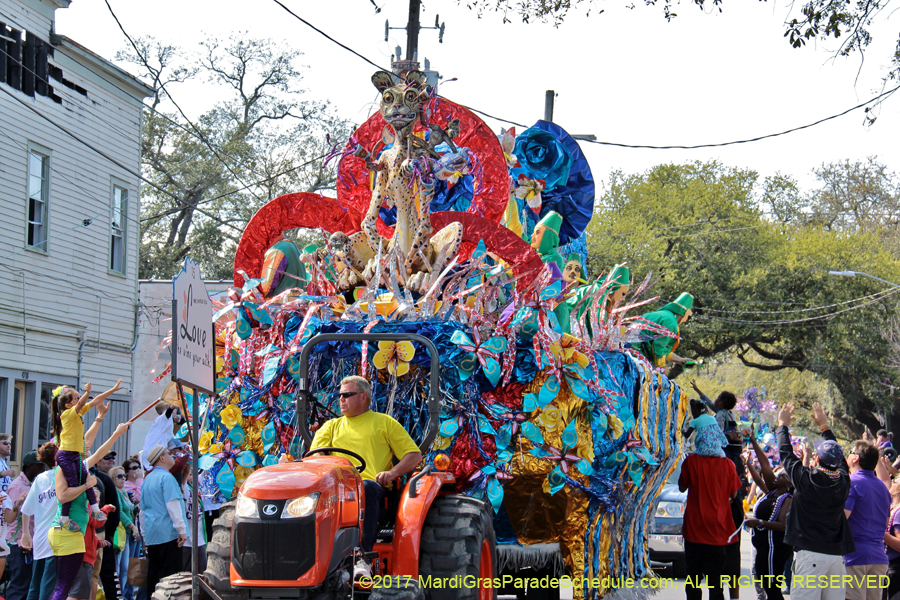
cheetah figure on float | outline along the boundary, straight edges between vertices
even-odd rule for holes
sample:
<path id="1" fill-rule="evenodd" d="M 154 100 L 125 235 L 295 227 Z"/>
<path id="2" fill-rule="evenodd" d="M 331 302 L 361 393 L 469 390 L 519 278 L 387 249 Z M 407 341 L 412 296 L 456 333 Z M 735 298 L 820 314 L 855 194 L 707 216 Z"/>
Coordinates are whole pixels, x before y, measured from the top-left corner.
<path id="1" fill-rule="evenodd" d="M 446 130 L 427 121 L 424 108 L 431 98 L 432 87 L 427 85 L 425 73 L 411 70 L 400 83 L 394 84 L 396 76 L 381 70 L 372 76 L 373 85 L 382 93 L 380 111 L 387 124 L 383 132 L 384 144 L 394 144 L 382 153 L 377 162 L 367 161 L 367 166 L 377 174 L 369 208 L 361 226 L 361 231 L 350 236 L 347 252 L 350 264 L 369 283 L 378 269 L 377 255 L 402 262 L 399 276 L 407 289 L 425 294 L 433 281 L 458 253 L 462 240 L 462 225 L 454 221 L 433 235 L 430 217 L 430 204 L 435 190 L 435 172 L 443 162 L 465 160 L 465 152 L 459 152 L 452 142 L 458 122 L 451 122 Z M 376 225 L 381 205 L 396 206 L 397 216 L 394 236 L 388 242 L 378 234 Z M 431 130 L 430 140 L 426 141 L 413 133 L 417 122 Z M 434 149 L 440 142 L 447 142 L 454 153 L 442 158 Z M 369 154 L 361 148 L 357 153 L 365 159 Z M 358 285 L 361 281 L 347 281 L 351 285 Z M 383 278 L 387 279 L 386 270 L 382 269 Z"/>

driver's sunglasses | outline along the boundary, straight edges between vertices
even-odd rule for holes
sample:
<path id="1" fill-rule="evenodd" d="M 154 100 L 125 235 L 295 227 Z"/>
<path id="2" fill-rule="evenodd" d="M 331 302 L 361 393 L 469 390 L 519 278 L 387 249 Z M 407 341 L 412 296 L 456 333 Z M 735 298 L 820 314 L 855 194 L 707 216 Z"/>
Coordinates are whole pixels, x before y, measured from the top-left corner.
<path id="1" fill-rule="evenodd" d="M 339 397 L 344 399 L 360 394 L 360 392 L 341 392 L 340 394 L 339 392 Z"/>

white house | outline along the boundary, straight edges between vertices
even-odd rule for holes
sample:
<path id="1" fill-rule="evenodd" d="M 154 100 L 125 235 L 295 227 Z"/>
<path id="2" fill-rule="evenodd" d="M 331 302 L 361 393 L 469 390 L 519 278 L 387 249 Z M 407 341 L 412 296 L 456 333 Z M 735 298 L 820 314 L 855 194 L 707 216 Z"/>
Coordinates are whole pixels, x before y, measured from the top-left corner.
<path id="1" fill-rule="evenodd" d="M 54 30 L 54 11 L 68 7 L 70 0 L 0 0 L 0 431 L 14 434 L 14 461 L 50 437 L 49 403 L 51 390 L 59 384 L 77 385 L 92 381 L 94 392 L 104 391 L 120 377 L 126 389 L 117 394 L 100 434 L 104 436 L 129 416 L 134 352 L 139 318 L 137 260 L 139 241 L 139 185 L 142 100 L 153 91 L 129 74 Z M 128 444 L 123 439 L 116 448 L 121 456 Z"/>

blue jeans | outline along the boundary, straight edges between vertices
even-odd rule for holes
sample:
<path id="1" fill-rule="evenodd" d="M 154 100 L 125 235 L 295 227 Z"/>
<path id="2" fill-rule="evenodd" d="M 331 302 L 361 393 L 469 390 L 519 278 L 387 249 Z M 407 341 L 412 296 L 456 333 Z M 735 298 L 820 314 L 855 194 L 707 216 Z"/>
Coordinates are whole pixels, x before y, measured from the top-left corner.
<path id="1" fill-rule="evenodd" d="M 117 569 L 122 595 L 125 600 L 135 600 L 136 596 L 146 598 L 146 593 L 141 596 L 138 590 L 144 590 L 144 588 L 136 588 L 127 582 L 127 575 L 130 557 L 136 558 L 140 556 L 142 542 L 135 539 L 131 531 L 128 529 L 126 540 L 125 550 L 117 554 Z"/>
<path id="2" fill-rule="evenodd" d="M 6 597 L 10 600 L 25 600 L 27 596 L 32 574 L 32 564 L 26 564 L 25 559 L 25 555 L 19 546 L 14 544 L 9 544 L 10 552 L 7 561 L 10 571 L 10 577 L 6 593 Z"/>
<path id="3" fill-rule="evenodd" d="M 56 583 L 56 570 L 55 557 L 52 556 L 44 559 L 35 560 L 33 564 L 31 583 L 28 592 L 27 600 L 43 600 L 50 597 L 53 593 Z"/>

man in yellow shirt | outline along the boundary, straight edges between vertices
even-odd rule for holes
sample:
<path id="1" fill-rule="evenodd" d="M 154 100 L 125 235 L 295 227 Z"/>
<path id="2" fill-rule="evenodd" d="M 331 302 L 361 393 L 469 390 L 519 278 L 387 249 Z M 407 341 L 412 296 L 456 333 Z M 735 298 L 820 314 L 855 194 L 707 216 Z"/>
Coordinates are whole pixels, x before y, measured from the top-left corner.
<path id="1" fill-rule="evenodd" d="M 365 509 L 361 545 L 364 552 L 372 552 L 375 540 L 379 513 L 387 488 L 391 487 L 394 480 L 414 470 L 422 459 L 422 455 L 414 441 L 399 422 L 387 415 L 371 411 L 372 386 L 365 378 L 358 376 L 345 377 L 341 382 L 339 403 L 342 417 L 325 422 L 316 433 L 310 449 L 330 446 L 352 450 L 365 459 L 366 467 L 362 474 L 365 493 Z M 355 577 L 371 576 L 371 568 L 365 560 L 359 560 L 354 570 Z M 393 466 L 393 457 L 398 457 L 399 462 Z"/>

